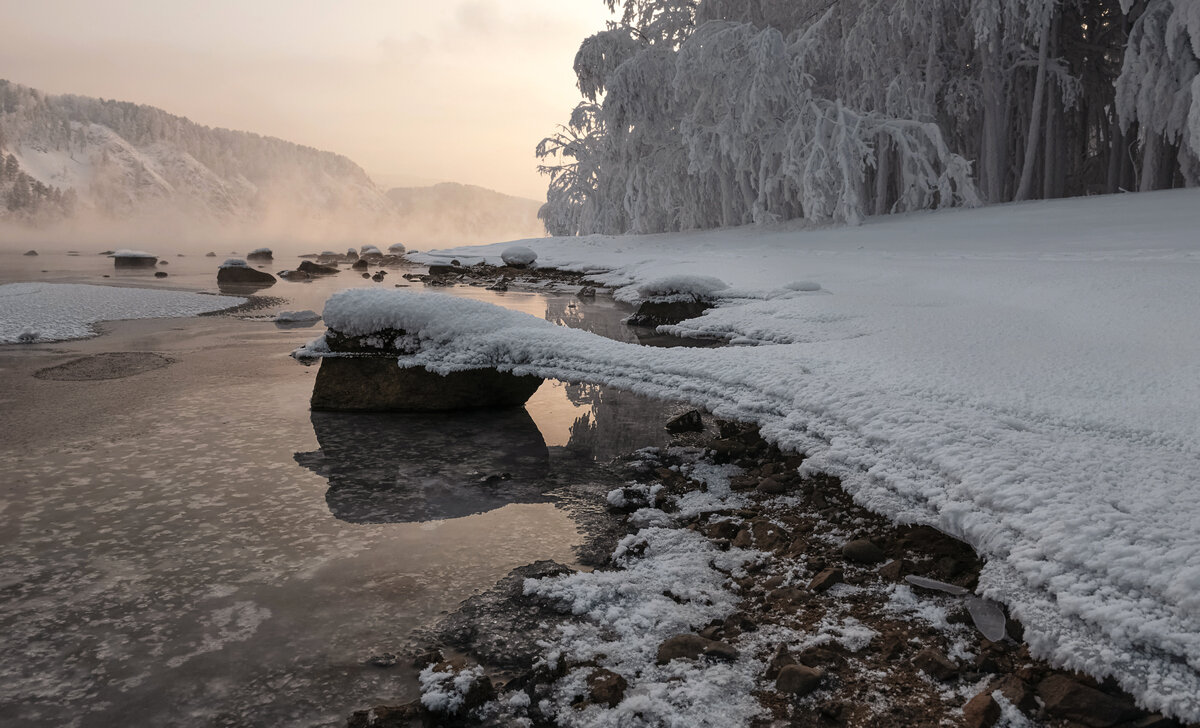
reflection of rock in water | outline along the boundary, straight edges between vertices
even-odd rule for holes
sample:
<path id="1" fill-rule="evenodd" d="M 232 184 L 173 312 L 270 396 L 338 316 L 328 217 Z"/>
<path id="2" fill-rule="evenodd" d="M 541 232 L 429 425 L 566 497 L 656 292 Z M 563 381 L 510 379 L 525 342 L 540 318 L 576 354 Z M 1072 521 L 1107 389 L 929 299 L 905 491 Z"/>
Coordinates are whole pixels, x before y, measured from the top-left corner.
<path id="1" fill-rule="evenodd" d="M 353 523 L 409 522 L 456 518 L 490 511 L 511 503 L 547 502 L 552 500 L 543 494 L 553 486 L 542 481 L 549 468 L 548 452 L 543 437 L 525 409 L 444 414 L 348 413 L 314 411 L 310 415 L 321 450 L 294 455 L 297 463 L 330 480 L 326 498 L 330 511 L 339 519 Z"/>

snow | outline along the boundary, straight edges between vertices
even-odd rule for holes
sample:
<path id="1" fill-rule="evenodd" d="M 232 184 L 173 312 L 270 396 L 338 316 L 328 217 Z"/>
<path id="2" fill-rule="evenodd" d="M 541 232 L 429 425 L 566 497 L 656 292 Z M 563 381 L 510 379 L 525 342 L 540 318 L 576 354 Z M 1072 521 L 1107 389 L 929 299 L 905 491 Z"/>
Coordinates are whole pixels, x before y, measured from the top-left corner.
<path id="1" fill-rule="evenodd" d="M 156 255 L 144 251 L 127 249 L 120 249 L 113 252 L 110 257 L 117 258 L 156 258 Z"/>
<path id="2" fill-rule="evenodd" d="M 93 325 L 101 321 L 192 316 L 231 307 L 242 303 L 244 298 L 204 295 L 184 292 L 74 284 L 14 283 L 0 285 L 0 343 L 58 341 L 88 337 L 94 334 Z"/>
<path id="3" fill-rule="evenodd" d="M 394 254 L 398 255 L 406 253 L 406 248 L 403 244 L 399 243 L 395 243 L 388 247 L 388 251 L 390 254 Z"/>
<path id="4" fill-rule="evenodd" d="M 261 247 L 250 251 L 248 255 L 272 255 L 272 249 L 267 247 Z"/>
<path id="5" fill-rule="evenodd" d="M 726 587 L 730 574 L 744 574 L 742 567 L 759 556 L 756 552 L 733 549 L 722 553 L 705 538 L 688 530 L 672 528 L 649 528 L 622 539 L 614 555 L 617 570 L 573 574 L 525 582 L 525 593 L 556 602 L 582 619 L 564 625 L 548 648 L 551 655 L 577 663 L 592 660 L 629 681 L 624 700 L 614 708 L 603 710 L 594 705 L 578 711 L 571 703 L 592 668 L 576 668 L 554 686 L 553 698 L 545 706 L 559 725 L 595 728 L 662 725 L 715 726 L 745 725 L 762 710 L 751 693 L 762 666 L 744 657 L 733 663 L 682 660 L 656 665 L 657 647 L 667 638 L 702 627 L 714 619 L 723 619 L 736 609 L 737 599 Z"/>
<path id="6" fill-rule="evenodd" d="M 632 296 L 627 292 L 621 298 L 639 300 L 709 300 L 717 293 L 728 288 L 728 285 L 719 279 L 709 276 L 681 275 L 671 275 L 634 286 L 637 296 Z"/>
<path id="7" fill-rule="evenodd" d="M 598 236 L 525 241 L 545 266 L 587 272 L 593 281 L 615 287 L 637 286 L 669 275 L 715 276 L 729 284 L 713 310 L 669 330 L 758 345 L 705 350 L 647 349 L 560 328 L 535 318 L 464 302 L 437 306 L 435 296 L 330 300 L 325 320 L 365 329 L 385 323 L 419 333 L 401 363 L 445 371 L 487 366 L 571 381 L 600 382 L 654 396 L 686 400 L 722 416 L 759 423 L 766 437 L 809 455 L 807 468 L 837 475 L 857 502 L 898 521 L 929 524 L 972 544 L 987 560 L 977 593 L 1008 605 L 1036 656 L 1101 677 L 1112 676 L 1149 708 L 1200 721 L 1200 490 L 1194 486 L 1200 467 L 1200 323 L 1200 269 L 1200 193 L 1182 190 L 871 218 L 862 227 L 737 229 L 635 237 Z M 496 262 L 510 243 L 436 252 Z M 821 281 L 818 293 L 787 289 L 794 281 Z"/>
<path id="8" fill-rule="evenodd" d="M 515 246 L 505 249 L 501 255 L 503 263 L 507 265 L 522 266 L 527 266 L 532 264 L 537 258 L 537 253 L 525 246 Z"/>
<path id="9" fill-rule="evenodd" d="M 247 261 L 243 259 L 230 258 L 232 259 L 227 259 L 218 267 L 221 268 L 249 267 Z"/>

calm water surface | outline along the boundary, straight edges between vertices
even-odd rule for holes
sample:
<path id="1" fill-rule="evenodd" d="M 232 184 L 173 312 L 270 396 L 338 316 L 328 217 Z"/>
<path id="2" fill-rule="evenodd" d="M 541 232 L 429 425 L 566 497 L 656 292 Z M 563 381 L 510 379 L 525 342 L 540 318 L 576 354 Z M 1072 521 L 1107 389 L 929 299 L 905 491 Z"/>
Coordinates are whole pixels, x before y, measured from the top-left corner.
<path id="1" fill-rule="evenodd" d="M 241 726 L 342 725 L 352 709 L 416 697 L 412 671 L 403 663 L 386 670 L 368 664 L 371 656 L 408 647 L 413 633 L 517 566 L 548 557 L 570 564 L 582 539 L 577 515 L 560 497 L 564 487 L 612 488 L 611 476 L 596 465 L 637 447 L 667 442 L 661 423 L 677 408 L 606 388 L 547 381 L 524 410 L 430 416 L 312 413 L 306 408 L 315 370 L 292 362 L 287 352 L 322 329 L 282 329 L 265 319 L 277 309 L 319 309 L 331 292 L 352 285 L 388 286 L 405 282 L 396 269 L 379 285 L 348 271 L 311 284 L 280 282 L 261 293 L 287 300 L 253 320 L 219 317 L 109 323 L 99 338 L 30 347 L 0 347 L 0 374 L 9 386 L 0 396 L 0 551 L 0 726 L 224 725 Z M 145 272 L 117 275 L 106 258 L 57 254 L 28 258 L 0 257 L 0 279 L 169 287 L 215 292 L 216 259 L 170 257 L 165 280 Z M 638 341 L 638 333 L 619 322 L 629 312 L 604 296 L 587 303 L 568 293 L 497 293 L 462 287 L 433 293 L 476 297 L 622 340 Z M 82 356 L 113 351 L 155 351 L 176 360 L 170 367 L 122 379 L 80 383 L 35 379 L 32 373 Z M 271 272 L 296 266 L 292 258 L 269 265 Z"/>

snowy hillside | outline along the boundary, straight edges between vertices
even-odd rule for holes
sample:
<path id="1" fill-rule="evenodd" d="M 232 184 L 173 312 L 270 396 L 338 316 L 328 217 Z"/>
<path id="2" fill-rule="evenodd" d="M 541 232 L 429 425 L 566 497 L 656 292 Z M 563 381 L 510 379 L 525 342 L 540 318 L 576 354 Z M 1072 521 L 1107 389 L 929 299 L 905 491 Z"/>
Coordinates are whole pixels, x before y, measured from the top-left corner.
<path id="1" fill-rule="evenodd" d="M 125 219 L 176 212 L 190 218 L 220 222 L 260 222 L 272 219 L 326 220 L 353 219 L 361 223 L 388 220 L 393 214 L 393 206 L 359 166 L 342 156 L 251 133 L 209 128 L 149 106 L 69 95 L 53 96 L 6 81 L 0 81 L 0 150 L 15 159 L 21 173 L 40 185 L 75 194 L 80 210 L 93 210 L 108 218 Z M 20 205 L 9 204 L 0 209 L 0 216 L 21 217 Z"/>
<path id="2" fill-rule="evenodd" d="M 401 217 L 400 228 L 402 239 L 421 244 L 468 244 L 544 236 L 544 226 L 537 216 L 541 202 L 507 195 L 480 187 L 453 183 L 442 183 L 425 187 L 404 187 L 390 189 L 386 194 L 395 204 Z"/>
<path id="3" fill-rule="evenodd" d="M 747 228 L 658 236 L 554 238 L 524 242 L 538 252 L 538 265 L 582 270 L 634 301 L 668 275 L 684 290 L 688 276 L 716 276 L 730 286 L 714 293 L 718 307 L 671 330 L 724 338 L 738 345 L 720 349 L 653 349 L 614 342 L 517 314 L 470 311 L 454 319 L 394 293 L 405 327 L 425 315 L 433 324 L 413 354 L 401 359 L 442 370 L 487 365 L 573 381 L 601 382 L 663 397 L 684 398 L 724 416 L 760 423 L 766 436 L 810 455 L 805 466 L 838 475 L 857 502 L 902 522 L 925 522 L 971 543 L 987 560 L 979 590 L 1011 607 L 1033 651 L 1060 665 L 1115 679 L 1148 707 L 1191 721 L 1200 720 L 1200 433 L 1196 425 L 1200 404 L 1200 237 L 1200 192 L 1181 190 L 872 218 L 864 226 L 801 230 Z M 425 260 L 498 261 L 506 245 L 439 251 Z"/>

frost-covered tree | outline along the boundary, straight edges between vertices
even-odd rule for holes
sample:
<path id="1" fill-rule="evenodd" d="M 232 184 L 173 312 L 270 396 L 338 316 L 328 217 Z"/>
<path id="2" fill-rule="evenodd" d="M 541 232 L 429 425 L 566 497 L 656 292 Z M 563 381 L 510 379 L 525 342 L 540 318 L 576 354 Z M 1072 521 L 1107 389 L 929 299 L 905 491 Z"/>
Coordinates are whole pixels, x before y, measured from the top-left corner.
<path id="1" fill-rule="evenodd" d="M 605 0 L 621 19 L 582 44 L 575 66 L 589 121 L 543 143 L 538 154 L 569 152 L 570 164 L 546 164 L 552 182 L 543 217 L 562 222 L 553 232 L 648 232 L 742 224 L 793 218 L 855 222 L 869 214 L 1129 189 L 1140 165 L 1143 189 L 1194 182 L 1193 112 L 1198 3 L 1193 0 L 640 0 Z M 1120 119 L 1114 84 L 1120 74 L 1122 99 Z"/>
<path id="2" fill-rule="evenodd" d="M 1117 107 L 1125 133 L 1135 124 L 1142 147 L 1142 160 L 1139 189 L 1149 190 L 1172 186 L 1178 173 L 1190 187 L 1200 183 L 1197 155 L 1200 149 L 1200 3 L 1193 0 L 1151 0 L 1145 4 L 1122 0 L 1124 10 L 1138 15 L 1130 31 L 1121 75 L 1117 83 Z"/>

